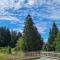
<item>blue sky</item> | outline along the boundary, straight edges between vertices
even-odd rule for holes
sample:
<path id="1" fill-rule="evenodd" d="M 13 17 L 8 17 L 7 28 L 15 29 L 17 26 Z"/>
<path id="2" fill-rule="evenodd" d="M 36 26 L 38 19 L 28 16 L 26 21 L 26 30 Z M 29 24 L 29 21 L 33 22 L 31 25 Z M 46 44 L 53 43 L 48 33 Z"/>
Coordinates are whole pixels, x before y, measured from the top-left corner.
<path id="1" fill-rule="evenodd" d="M 49 29 L 51 28 L 53 21 L 55 21 L 59 29 L 60 29 L 60 0 L 0 0 L 0 26 L 5 26 L 11 29 L 10 30 L 14 29 L 13 30 L 22 32 L 23 31 L 24 23 L 26 17 L 29 13 L 31 15 L 34 22 L 39 32 L 40 34 L 41 32 L 42 38 L 43 36 L 45 43 L 47 41 L 49 33 Z"/>

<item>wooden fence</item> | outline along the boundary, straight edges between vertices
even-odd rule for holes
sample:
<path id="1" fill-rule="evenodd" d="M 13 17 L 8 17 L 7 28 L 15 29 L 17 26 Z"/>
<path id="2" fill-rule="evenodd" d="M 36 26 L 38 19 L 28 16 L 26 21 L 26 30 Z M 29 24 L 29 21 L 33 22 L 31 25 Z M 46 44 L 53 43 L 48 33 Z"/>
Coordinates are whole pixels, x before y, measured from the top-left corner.
<path id="1" fill-rule="evenodd" d="M 41 51 L 38 51 L 34 52 L 27 52 L 26 51 L 25 56 L 30 57 L 40 57 L 38 56 L 42 57 L 40 56 L 46 56 L 51 57 L 60 58 L 60 53 L 54 52 L 45 52 Z"/>
<path id="2" fill-rule="evenodd" d="M 6 60 L 29 60 L 40 59 L 42 57 L 53 58 L 54 56 L 54 59 L 59 60 L 60 60 L 60 53 L 54 52 L 49 52 L 39 51 L 36 51 L 32 52 L 26 52 L 24 53 L 24 57 L 23 57 L 20 59 L 19 55 L 14 55 L 16 56 L 12 55 L 8 55 Z"/>

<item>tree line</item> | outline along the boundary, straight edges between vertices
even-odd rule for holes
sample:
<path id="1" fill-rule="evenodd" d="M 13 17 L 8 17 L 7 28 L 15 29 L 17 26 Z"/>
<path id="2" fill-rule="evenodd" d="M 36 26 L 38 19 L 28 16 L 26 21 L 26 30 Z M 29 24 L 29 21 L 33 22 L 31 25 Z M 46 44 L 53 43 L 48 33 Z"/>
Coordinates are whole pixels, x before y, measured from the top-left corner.
<path id="1" fill-rule="evenodd" d="M 48 42 L 47 43 L 43 45 L 43 50 L 48 51 L 60 51 L 60 32 L 55 22 L 53 22 L 52 27 L 52 29 L 51 27 L 49 33 Z"/>
<path id="2" fill-rule="evenodd" d="M 33 22 L 32 18 L 29 14 L 26 18 L 25 25 L 23 32 L 23 36 L 17 41 L 17 45 L 19 49 L 20 47 L 20 50 L 29 51 L 35 51 L 39 50 L 48 51 L 60 51 L 60 32 L 55 22 L 52 23 L 52 26 L 49 31 L 49 34 L 47 43 L 44 42 L 42 37 L 41 36 L 41 35 L 38 31 L 36 27 Z"/>
<path id="3" fill-rule="evenodd" d="M 11 30 L 13 31 L 8 30 L 10 29 L 5 27 L 0 27 L 0 47 L 6 47 L 10 46 L 11 47 L 15 47 L 16 43 L 18 39 L 21 35 L 21 33 L 20 32 L 16 33 L 18 32 Z"/>
<path id="4" fill-rule="evenodd" d="M 22 34 L 19 32 L 18 33 L 15 31 L 10 31 L 8 28 L 4 27 L 0 27 L 0 47 L 9 47 L 7 46 L 14 47 L 16 50 L 21 51 L 36 51 L 40 50 L 49 51 L 60 51 L 60 31 L 59 31 L 55 22 L 53 22 L 52 27 L 49 32 L 48 42 L 46 43 L 44 43 L 43 38 L 42 38 L 40 33 L 38 31 L 34 23 L 33 22 L 31 15 L 28 15 L 26 18 L 25 23 L 23 24 L 25 24 Z"/>

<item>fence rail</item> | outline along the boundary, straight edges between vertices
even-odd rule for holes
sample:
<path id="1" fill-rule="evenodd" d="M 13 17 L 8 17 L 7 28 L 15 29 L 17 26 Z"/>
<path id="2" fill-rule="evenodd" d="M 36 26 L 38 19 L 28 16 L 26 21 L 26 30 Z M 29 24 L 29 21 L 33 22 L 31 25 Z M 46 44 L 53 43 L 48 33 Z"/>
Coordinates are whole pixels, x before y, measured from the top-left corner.
<path id="1" fill-rule="evenodd" d="M 54 52 L 48 52 L 38 51 L 36 52 L 27 52 L 26 51 L 25 56 L 30 57 L 36 57 L 41 56 L 39 57 L 43 56 L 47 56 L 51 57 L 60 58 L 60 53 Z"/>
<path id="2" fill-rule="evenodd" d="M 25 52 L 23 57 L 20 59 L 20 56 L 18 55 L 8 55 L 6 58 L 6 60 L 28 60 L 40 59 L 41 57 L 52 58 L 58 60 L 60 60 L 60 53 L 54 52 L 49 52 L 39 51 L 35 51 L 33 52 Z"/>

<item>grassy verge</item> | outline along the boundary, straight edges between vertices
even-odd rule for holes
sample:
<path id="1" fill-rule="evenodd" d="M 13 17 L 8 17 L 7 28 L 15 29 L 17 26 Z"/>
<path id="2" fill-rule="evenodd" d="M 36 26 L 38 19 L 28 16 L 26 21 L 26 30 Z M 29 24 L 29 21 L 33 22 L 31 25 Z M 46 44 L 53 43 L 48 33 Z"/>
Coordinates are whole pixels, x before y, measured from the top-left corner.
<path id="1" fill-rule="evenodd" d="M 8 54 L 0 53 L 0 60 L 13 60 L 20 59 L 21 60 L 21 58 L 25 57 L 24 56 L 24 53 L 20 52 L 16 53 L 18 54 Z"/>
<path id="2" fill-rule="evenodd" d="M 0 53 L 0 60 L 6 60 L 6 57 L 7 55 L 3 53 Z"/>
<path id="3" fill-rule="evenodd" d="M 24 52 L 20 51 L 15 51 L 14 47 L 13 49 L 12 47 L 11 52 L 13 53 L 9 54 L 8 52 L 8 48 L 4 47 L 6 48 L 1 47 L 3 48 L 0 48 L 0 60 L 16 60 L 17 59 L 22 60 L 20 59 L 24 57 Z"/>

